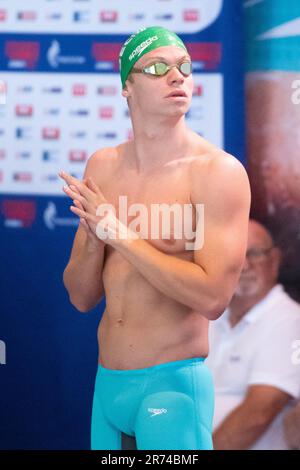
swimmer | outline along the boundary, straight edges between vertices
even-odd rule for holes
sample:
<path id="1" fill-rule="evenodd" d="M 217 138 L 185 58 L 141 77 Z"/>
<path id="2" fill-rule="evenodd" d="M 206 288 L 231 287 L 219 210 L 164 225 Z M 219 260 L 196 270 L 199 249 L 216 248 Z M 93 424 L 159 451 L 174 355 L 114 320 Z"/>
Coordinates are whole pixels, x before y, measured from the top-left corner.
<path id="1" fill-rule="evenodd" d="M 64 192 L 73 200 L 71 209 L 80 219 L 70 258 L 64 272 L 64 282 L 72 304 L 81 312 L 88 312 L 106 296 L 106 307 L 98 327 L 99 357 L 92 410 L 91 447 L 96 450 L 121 450 L 123 435 L 135 437 L 137 449 L 170 450 L 212 450 L 212 425 L 214 394 L 211 374 L 205 362 L 208 352 L 208 325 L 222 314 L 231 299 L 239 278 L 246 252 L 250 201 L 249 183 L 245 169 L 237 159 L 204 139 L 186 125 L 185 119 L 193 94 L 192 62 L 185 45 L 177 35 L 161 26 L 141 29 L 127 39 L 120 52 L 120 68 L 123 97 L 127 100 L 133 129 L 133 140 L 98 150 L 89 158 L 82 181 L 64 172 L 59 173 L 65 183 Z M 181 208 L 192 208 L 191 225 L 193 230 L 178 236 L 184 220 L 177 217 Z M 174 211 L 170 225 L 156 226 L 167 215 L 162 211 L 156 220 L 153 216 L 153 208 L 163 204 Z M 127 220 L 120 208 L 125 199 L 127 206 Z M 198 207 L 204 208 L 200 217 Z M 151 236 L 157 228 L 158 236 Z"/>

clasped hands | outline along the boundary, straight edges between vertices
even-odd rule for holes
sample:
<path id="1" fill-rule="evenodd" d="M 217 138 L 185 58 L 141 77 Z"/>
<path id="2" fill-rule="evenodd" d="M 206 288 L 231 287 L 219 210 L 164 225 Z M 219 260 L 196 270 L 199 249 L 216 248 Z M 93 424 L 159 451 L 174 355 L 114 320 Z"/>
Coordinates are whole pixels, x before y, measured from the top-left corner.
<path id="1" fill-rule="evenodd" d="M 121 222 L 116 216 L 115 208 L 107 201 L 100 189 L 90 176 L 81 181 L 65 172 L 61 171 L 58 175 L 67 183 L 63 188 L 64 193 L 73 200 L 73 204 L 70 208 L 72 212 L 78 216 L 82 225 L 85 229 L 87 233 L 91 233 L 99 239 L 108 244 L 113 245 L 117 244 L 119 240 L 131 240 L 139 238 L 137 234 Z"/>

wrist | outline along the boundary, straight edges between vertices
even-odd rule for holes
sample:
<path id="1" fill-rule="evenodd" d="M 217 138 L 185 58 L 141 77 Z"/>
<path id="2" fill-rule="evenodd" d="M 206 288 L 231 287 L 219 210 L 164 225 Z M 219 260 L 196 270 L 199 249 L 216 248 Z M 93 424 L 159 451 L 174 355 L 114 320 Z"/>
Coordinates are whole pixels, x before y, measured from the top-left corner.
<path id="1" fill-rule="evenodd" d="M 114 216 L 116 215 L 110 213 L 105 217 L 100 220 L 96 227 L 96 235 L 98 239 L 104 241 L 104 242 L 113 246 L 118 245 L 125 242 L 125 244 L 134 240 L 137 240 L 139 237 L 137 233 L 129 228 L 118 219 Z"/>
<path id="2" fill-rule="evenodd" d="M 100 251 L 98 250 L 105 247 L 105 243 L 96 236 L 93 234 L 89 234 L 88 232 L 85 245 L 88 252 L 91 252 Z"/>
<path id="3" fill-rule="evenodd" d="M 123 232 L 122 236 L 114 238 L 107 240 L 107 243 L 113 247 L 114 248 L 119 250 L 120 251 L 125 251 L 130 248 L 132 244 L 136 243 L 140 238 L 135 232 L 130 231 L 125 233 Z"/>

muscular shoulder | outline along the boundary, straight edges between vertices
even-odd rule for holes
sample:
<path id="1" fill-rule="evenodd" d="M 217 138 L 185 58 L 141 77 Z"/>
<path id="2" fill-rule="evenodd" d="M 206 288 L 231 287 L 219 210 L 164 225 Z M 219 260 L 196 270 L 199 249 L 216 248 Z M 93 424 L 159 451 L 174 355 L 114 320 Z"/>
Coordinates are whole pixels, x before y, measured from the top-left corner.
<path id="1" fill-rule="evenodd" d="M 209 167 L 209 176 L 214 184 L 216 185 L 214 189 L 224 190 L 229 196 L 230 194 L 234 197 L 239 195 L 245 194 L 250 192 L 249 179 L 245 168 L 239 160 L 233 156 L 221 150 L 220 149 L 212 158 Z"/>
<path id="2" fill-rule="evenodd" d="M 213 205 L 217 212 L 222 211 L 226 212 L 231 210 L 232 207 L 240 203 L 246 206 L 250 206 L 250 187 L 247 173 L 243 165 L 238 159 L 222 150 L 217 148 L 212 148 L 202 156 L 200 154 L 193 162 L 191 166 L 191 198 L 192 202 L 204 202 L 209 206 Z"/>
<path id="3" fill-rule="evenodd" d="M 196 150 L 195 157 L 192 161 L 192 174 L 197 178 L 204 176 L 206 181 L 207 177 L 215 179 L 224 173 L 224 172 L 229 175 L 232 173 L 242 174 L 246 175 L 246 170 L 240 161 L 232 155 L 217 147 L 212 144 L 205 142 L 204 146 L 202 145 Z"/>
<path id="4" fill-rule="evenodd" d="M 87 163 L 87 167 L 97 167 L 100 165 L 110 165 L 117 157 L 118 152 L 117 151 L 117 147 L 105 147 L 95 151 L 89 158 Z"/>
<path id="5" fill-rule="evenodd" d="M 105 147 L 98 150 L 93 153 L 89 158 L 86 167 L 84 177 L 89 176 L 95 179 L 99 183 L 104 180 L 108 178 L 112 175 L 115 168 L 118 163 L 120 157 L 119 146 L 115 147 Z"/>

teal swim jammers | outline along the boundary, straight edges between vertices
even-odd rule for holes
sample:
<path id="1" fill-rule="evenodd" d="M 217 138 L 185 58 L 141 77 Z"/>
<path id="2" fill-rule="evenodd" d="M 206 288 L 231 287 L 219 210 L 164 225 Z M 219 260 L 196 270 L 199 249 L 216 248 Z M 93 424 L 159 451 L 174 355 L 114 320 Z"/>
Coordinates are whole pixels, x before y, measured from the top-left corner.
<path id="1" fill-rule="evenodd" d="M 143 369 L 125 370 L 115 370 L 104 368 L 99 364 L 96 378 L 92 412 L 91 443 L 92 450 L 121 450 L 122 433 L 135 437 L 137 450 L 212 450 L 212 424 L 214 404 L 214 396 L 212 376 L 210 371 L 204 362 L 205 358 L 191 358 L 157 365 Z"/>

